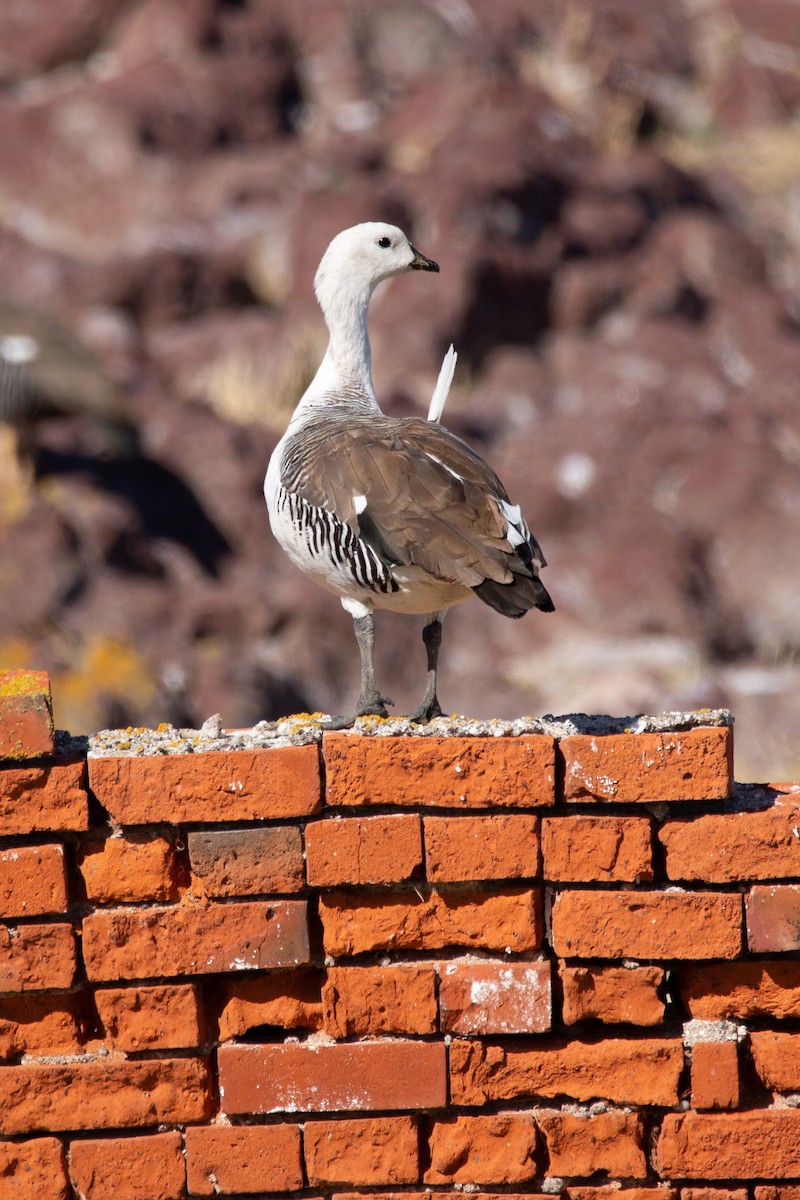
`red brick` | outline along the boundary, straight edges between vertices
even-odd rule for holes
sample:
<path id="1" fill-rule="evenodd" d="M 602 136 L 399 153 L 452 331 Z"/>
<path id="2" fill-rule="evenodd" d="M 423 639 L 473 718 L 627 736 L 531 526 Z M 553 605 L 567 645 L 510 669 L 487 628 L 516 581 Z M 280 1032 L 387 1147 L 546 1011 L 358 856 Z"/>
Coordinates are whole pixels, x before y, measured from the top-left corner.
<path id="1" fill-rule="evenodd" d="M 226 897 L 298 892 L 304 885 L 302 833 L 293 826 L 269 826 L 264 828 L 229 830 L 207 830 L 189 833 L 188 844 L 192 872 L 201 882 L 206 894 L 216 897 Z"/>
<path id="2" fill-rule="evenodd" d="M 768 959 L 733 963 L 715 964 L 680 968 L 679 981 L 681 999 L 693 1018 L 716 1020 L 730 1017 L 744 1019 L 760 1016 L 771 1016 L 780 1018 L 800 1016 L 800 961 L 793 959 L 775 960 Z"/>
<path id="3" fill-rule="evenodd" d="M 73 1185 L 83 1200 L 181 1200 L 185 1195 L 185 1168 L 180 1132 L 165 1132 L 142 1137 L 75 1140 L 71 1142 L 69 1173 Z"/>
<path id="4" fill-rule="evenodd" d="M 218 1056 L 221 1099 L 223 1110 L 231 1115 L 274 1112 L 314 1112 L 376 1110 L 392 1111 L 442 1107 L 446 1102 L 446 1063 L 444 1043 L 393 1040 L 340 1044 L 221 1045 Z"/>
<path id="5" fill-rule="evenodd" d="M 426 1184 L 511 1184 L 528 1182 L 537 1176 L 536 1148 L 537 1144 L 536 1125 L 532 1116 L 518 1113 L 499 1113 L 491 1116 L 463 1116 L 434 1122 L 429 1140 L 430 1166 L 424 1177 Z"/>
<path id="6" fill-rule="evenodd" d="M 747 933 L 749 950 L 756 953 L 800 950 L 800 884 L 779 886 L 758 885 L 752 888 L 746 902 Z"/>
<path id="7" fill-rule="evenodd" d="M 566 801 L 596 800 L 623 803 L 721 799 L 730 795 L 732 784 L 732 730 L 722 727 L 700 727 L 681 732 L 645 733 L 598 736 L 579 735 L 560 739 L 559 748 L 565 763 L 564 792 Z"/>
<path id="8" fill-rule="evenodd" d="M 566 1200 L 676 1200 L 678 1194 L 677 1189 L 662 1184 L 650 1187 L 619 1187 L 615 1184 L 592 1186 L 583 1185 L 575 1186 L 568 1186 L 563 1194 Z"/>
<path id="9" fill-rule="evenodd" d="M 587 890 L 562 891 L 555 900 L 552 917 L 553 946 L 557 954 L 563 957 L 665 959 L 735 958 L 742 950 L 742 897 L 736 893 L 669 891 L 605 891 Z"/>
<path id="10" fill-rule="evenodd" d="M 599 1042 L 556 1039 L 531 1045 L 482 1043 L 477 1041 L 453 1041 L 450 1050 L 450 1075 L 452 1104 L 475 1105 L 533 1096 L 548 1098 L 566 1096 L 579 1101 L 603 1099 L 619 1104 L 671 1106 L 678 1101 L 678 1083 L 684 1060 L 682 1043 L 675 1039 L 610 1039 Z"/>
<path id="11" fill-rule="evenodd" d="M 5 918 L 26 917 L 65 912 L 67 907 L 67 885 L 63 846 L 54 844 L 19 847 L 0 851 L 0 916 Z"/>
<path id="12" fill-rule="evenodd" d="M 664 1019 L 665 1002 L 658 995 L 664 981 L 664 969 L 656 966 L 634 966 L 630 967 L 583 965 L 571 966 L 561 962 L 559 969 L 562 993 L 563 1019 L 568 1026 L 590 1018 L 611 1024 L 628 1023 L 643 1026 L 656 1026 Z"/>
<path id="13" fill-rule="evenodd" d="M 277 972 L 241 978 L 227 976 L 221 982 L 223 1000 L 219 1018 L 219 1038 L 223 1040 L 240 1035 L 257 1026 L 269 1025 L 289 1029 L 300 1028 L 316 1030 L 322 1027 L 321 975 L 315 969 Z"/>
<path id="14" fill-rule="evenodd" d="M 452 882 L 533 878 L 539 874 L 539 822 L 537 817 L 527 814 L 495 814 L 483 816 L 425 817 L 424 825 L 427 877 L 431 882 L 444 883 Z"/>
<path id="15" fill-rule="evenodd" d="M 422 840 L 420 818 L 415 815 L 390 815 L 370 817 L 356 817 L 339 820 L 330 819 L 308 824 L 305 831 L 308 882 L 311 887 L 321 887 L 391 883 L 404 881 L 422 871 Z"/>
<path id="16" fill-rule="evenodd" d="M 68 1200 L 68 1183 L 63 1149 L 59 1139 L 43 1137 L 19 1142 L 0 1142 L 0 1199 L 9 1200 Z"/>
<path id="17" fill-rule="evenodd" d="M 115 909 L 95 912 L 85 919 L 83 927 L 84 960 L 90 980 L 140 979 L 294 966 L 309 961 L 309 950 L 305 900 L 268 902 L 249 901 L 195 905 L 154 906 L 143 909 Z"/>
<path id="18" fill-rule="evenodd" d="M 188 1189 L 191 1195 L 233 1195 L 246 1193 L 295 1191 L 303 1187 L 300 1128 L 294 1125 L 281 1125 L 236 1127 L 217 1125 L 187 1128 L 185 1134 Z"/>
<path id="19" fill-rule="evenodd" d="M 401 1192 L 334 1192 L 330 1200 L 402 1200 L 428 1200 L 457 1200 L 464 1195 L 463 1190 L 443 1190 L 419 1192 L 405 1190 Z M 520 1193 L 504 1191 L 502 1193 L 481 1191 L 469 1192 L 470 1200 L 553 1200 L 553 1193 L 539 1193 L 526 1190 Z"/>
<path id="20" fill-rule="evenodd" d="M 464 1035 L 487 1034 L 539 1033 L 549 1030 L 551 1023 L 551 985 L 550 964 L 548 960 L 518 962 L 463 959 L 441 964 L 439 968 L 439 1001 L 442 1031 Z"/>
<path id="21" fill-rule="evenodd" d="M 177 894 L 174 845 L 167 839 L 155 833 L 141 833 L 90 841 L 81 848 L 78 863 L 88 899 L 96 903 L 163 901 L 173 899 Z"/>
<path id="22" fill-rule="evenodd" d="M 332 1037 L 341 1038 L 389 1033 L 429 1034 L 437 1031 L 436 979 L 434 969 L 431 965 L 399 964 L 385 967 L 334 967 L 329 969 L 322 993 L 325 1031 Z"/>
<path id="23" fill-rule="evenodd" d="M 23 670 L 2 670 L 0 674 L 0 758 L 20 760 L 50 755 L 54 752 L 54 732 L 50 683 L 47 672 Z"/>
<path id="24" fill-rule="evenodd" d="M 88 829 L 89 819 L 85 761 L 81 758 L 63 757 L 47 765 L 0 769 L 0 837 L 39 832 L 81 831 Z"/>
<path id="25" fill-rule="evenodd" d="M 158 985 L 122 988 L 97 988 L 94 993 L 94 999 L 104 1031 L 104 1038 L 111 1048 L 127 1052 L 195 1048 L 203 1043 L 205 1034 L 201 1000 L 197 987 L 192 984 L 159 984 Z"/>
<path id="26" fill-rule="evenodd" d="M 800 1111 L 791 1109 L 759 1109 L 733 1113 L 669 1113 L 664 1117 L 657 1147 L 658 1170 L 662 1176 L 687 1179 L 779 1179 L 800 1177 Z"/>
<path id="27" fill-rule="evenodd" d="M 545 1139 L 549 1160 L 548 1174 L 556 1176 L 587 1177 L 603 1170 L 612 1176 L 630 1179 L 645 1178 L 648 1173 L 641 1116 L 635 1113 L 608 1111 L 593 1116 L 558 1111 L 538 1110 L 536 1114 L 537 1123 Z"/>
<path id="28" fill-rule="evenodd" d="M 740 1188 L 734 1189 L 711 1187 L 690 1187 L 681 1189 L 680 1200 L 748 1200 L 748 1188 Z"/>
<path id="29" fill-rule="evenodd" d="M 347 1184 L 353 1186 L 392 1186 L 418 1182 L 420 1173 L 418 1135 L 415 1117 L 404 1116 L 305 1122 L 304 1141 L 306 1168 L 309 1186 Z"/>
<path id="30" fill-rule="evenodd" d="M 750 1032 L 750 1045 L 755 1068 L 766 1087 L 778 1093 L 800 1091 L 800 1034 L 767 1030 Z"/>
<path id="31" fill-rule="evenodd" d="M 691 1104 L 694 1109 L 730 1109 L 739 1107 L 740 1097 L 738 1046 L 734 1041 L 696 1042 L 691 1051 Z"/>
<path id="32" fill-rule="evenodd" d="M 372 737 L 346 733 L 326 733 L 322 739 L 326 774 L 326 801 L 328 805 L 356 806 L 375 805 L 444 807 L 449 808 L 498 808 L 554 804 L 555 743 L 552 738 L 539 735 L 510 737 L 446 737 L 420 736 Z"/>
<path id="33" fill-rule="evenodd" d="M 64 989 L 71 987 L 76 969 L 76 955 L 74 934 L 71 924 L 32 924 L 10 928 L 0 925 L 0 992 L 23 992 L 50 989 Z"/>
<path id="34" fill-rule="evenodd" d="M 82 1049 L 76 1013 L 76 999 L 73 995 L 41 992 L 9 995 L 0 998 L 0 1059 L 11 1059 L 26 1055 L 34 1056 L 76 1054 Z"/>
<path id="35" fill-rule="evenodd" d="M 510 886 L 496 892 L 486 892 L 470 888 L 448 889 L 445 893 L 422 887 L 413 890 L 383 894 L 331 893 L 320 897 L 319 907 L 324 933 L 325 953 L 338 957 L 371 951 L 393 949 L 440 950 L 450 947 L 476 948 L 517 953 L 538 948 L 542 938 L 541 897 L 537 889 Z"/>
<path id="36" fill-rule="evenodd" d="M 318 747 L 314 745 L 153 756 L 89 757 L 89 786 L 117 824 L 126 825 L 218 821 L 222 813 L 226 821 L 282 819 L 310 815 L 320 809 L 321 800 Z"/>
<path id="37" fill-rule="evenodd" d="M 800 792 L 773 793 L 764 789 L 764 798 L 773 797 L 770 807 L 761 810 L 709 815 L 664 823 L 658 835 L 665 848 L 668 878 L 678 880 L 699 880 L 710 883 L 738 883 L 744 880 L 768 880 L 800 875 L 800 840 L 794 832 L 800 823 Z"/>
<path id="38" fill-rule="evenodd" d="M 106 1058 L 82 1062 L 27 1064 L 2 1068 L 0 1072 L 0 1134 L 11 1136 L 37 1131 L 97 1130 L 200 1121 L 208 1117 L 212 1104 L 208 1068 L 205 1061 L 198 1059 L 168 1059 L 133 1061 Z"/>
<path id="39" fill-rule="evenodd" d="M 755 1200 L 800 1200 L 800 1185 L 777 1186 L 773 1185 L 766 1186 L 755 1186 L 754 1193 Z"/>
<path id="40" fill-rule="evenodd" d="M 651 835 L 650 822 L 647 818 L 577 815 L 562 817 L 545 818 L 542 823 L 543 874 L 546 879 L 564 882 L 611 882 L 615 881 L 644 882 L 653 879 Z"/>

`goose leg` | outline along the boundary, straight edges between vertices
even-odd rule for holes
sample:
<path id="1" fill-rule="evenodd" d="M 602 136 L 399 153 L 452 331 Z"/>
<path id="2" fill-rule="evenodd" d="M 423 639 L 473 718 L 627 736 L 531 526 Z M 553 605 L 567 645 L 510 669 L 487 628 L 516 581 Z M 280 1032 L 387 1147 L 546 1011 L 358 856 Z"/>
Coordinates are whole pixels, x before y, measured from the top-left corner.
<path id="1" fill-rule="evenodd" d="M 427 680 L 425 693 L 421 703 L 409 719 L 413 721 L 422 723 L 443 714 L 437 696 L 437 672 L 438 658 L 442 637 L 442 621 L 439 613 L 433 613 L 425 626 L 422 634 L 427 656 Z"/>
<path id="2" fill-rule="evenodd" d="M 394 701 L 380 693 L 375 682 L 374 669 L 374 615 L 369 609 L 366 613 L 362 612 L 353 613 L 353 627 L 360 654 L 361 676 L 360 692 L 352 717 L 334 717 L 328 728 L 339 729 L 350 727 L 359 716 L 374 715 L 384 717 L 388 716 L 386 705 L 393 705 Z"/>

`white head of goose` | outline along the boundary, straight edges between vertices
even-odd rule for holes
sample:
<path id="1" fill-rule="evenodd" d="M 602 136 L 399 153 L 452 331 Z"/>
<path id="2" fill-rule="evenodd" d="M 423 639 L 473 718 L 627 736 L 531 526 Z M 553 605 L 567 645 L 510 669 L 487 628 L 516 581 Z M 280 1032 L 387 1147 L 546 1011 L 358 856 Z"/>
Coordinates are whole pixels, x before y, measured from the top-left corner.
<path id="1" fill-rule="evenodd" d="M 449 608 L 473 595 L 507 617 L 519 618 L 532 608 L 553 612 L 553 603 L 538 574 L 546 562 L 517 505 L 513 505 L 496 474 L 468 445 L 431 419 L 386 417 L 380 410 L 373 387 L 366 311 L 375 286 L 385 279 L 414 270 L 439 271 L 438 265 L 414 248 L 399 227 L 371 221 L 341 232 L 329 245 L 315 277 L 315 290 L 331 336 L 327 352 L 272 456 L 264 485 L 272 531 L 293 562 L 320 585 L 337 595 L 352 618 L 361 658 L 361 688 L 353 716 L 339 724 L 351 724 L 357 717 L 370 714 L 386 716 L 389 699 L 376 688 L 373 659 L 375 608 L 427 615 L 423 638 L 427 653 L 427 682 L 423 700 L 410 719 L 423 722 L 441 713 L 435 685 L 443 616 Z M 441 412 L 441 376 L 435 406 Z"/>

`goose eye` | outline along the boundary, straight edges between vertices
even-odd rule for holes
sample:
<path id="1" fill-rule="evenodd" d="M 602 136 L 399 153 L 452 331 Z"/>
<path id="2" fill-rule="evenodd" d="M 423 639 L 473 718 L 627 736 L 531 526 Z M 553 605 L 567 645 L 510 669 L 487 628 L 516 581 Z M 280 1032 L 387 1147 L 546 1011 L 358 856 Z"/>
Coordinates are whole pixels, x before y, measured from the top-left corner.
<path id="1" fill-rule="evenodd" d="M 391 244 L 390 238 L 386 236 L 383 236 L 378 239 L 378 243 L 379 247 L 384 248 L 388 248 Z"/>

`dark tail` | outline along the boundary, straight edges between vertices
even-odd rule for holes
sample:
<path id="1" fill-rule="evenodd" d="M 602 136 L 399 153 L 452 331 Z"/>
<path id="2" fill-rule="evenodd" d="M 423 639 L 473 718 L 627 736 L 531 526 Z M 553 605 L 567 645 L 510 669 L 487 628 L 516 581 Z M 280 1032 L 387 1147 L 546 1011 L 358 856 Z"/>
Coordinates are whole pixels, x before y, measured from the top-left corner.
<path id="1" fill-rule="evenodd" d="M 481 600 L 495 610 L 505 616 L 516 619 L 521 617 L 533 607 L 545 612 L 555 611 L 554 603 L 538 576 L 529 577 L 517 575 L 511 583 L 503 584 L 489 579 L 471 589 Z"/>

